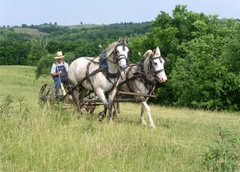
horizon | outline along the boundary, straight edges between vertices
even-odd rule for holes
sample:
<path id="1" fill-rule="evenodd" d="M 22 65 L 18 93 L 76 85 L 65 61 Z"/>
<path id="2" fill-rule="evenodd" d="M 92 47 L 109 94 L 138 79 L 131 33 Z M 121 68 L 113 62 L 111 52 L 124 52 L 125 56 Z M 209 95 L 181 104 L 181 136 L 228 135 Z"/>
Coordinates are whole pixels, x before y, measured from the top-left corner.
<path id="1" fill-rule="evenodd" d="M 100 26 L 104 25 L 106 26 L 114 24 L 126 24 L 124 23 L 128 24 L 132 23 L 135 24 L 146 23 L 150 23 L 153 21 L 147 21 L 143 22 L 122 22 L 118 23 L 102 24 L 87 24 L 89 23 L 83 24 L 85 23 L 81 24 L 75 24 L 65 25 L 61 25 L 56 22 L 57 23 L 56 27 L 57 26 L 65 27 L 74 26 L 81 26 L 81 25 L 85 26 L 89 25 Z M 0 27 L 22 27 L 22 25 L 32 26 L 32 24 L 30 25 L 25 24 L 23 23 L 24 24 L 9 26 L 11 25 L 0 25 Z M 47 26 L 52 25 L 56 25 L 54 24 L 55 22 L 51 22 L 47 23 L 45 21 L 45 23 L 33 25 L 34 26 L 42 26 L 46 25 Z"/>
<path id="2" fill-rule="evenodd" d="M 105 25 L 112 24 L 129 23 L 131 22 L 136 23 L 149 22 L 154 21 L 157 16 L 158 16 L 162 10 L 172 16 L 172 10 L 174 10 L 177 5 L 187 5 L 187 11 L 190 11 L 198 13 L 202 12 L 207 15 L 218 15 L 219 20 L 223 18 L 232 19 L 230 18 L 240 19 L 240 15 L 238 7 L 240 6 L 240 1 L 236 0 L 221 1 L 215 0 L 210 1 L 206 0 L 197 0 L 193 1 L 183 0 L 172 0 L 166 3 L 164 0 L 150 0 L 146 1 L 140 0 L 121 0 L 121 3 L 114 2 L 110 0 L 103 0 L 100 2 L 96 0 L 81 1 L 75 0 L 69 0 L 66 2 L 63 0 L 50 0 L 52 1 L 42 0 L 42 2 L 26 0 L 17 1 L 13 0 L 0 0 L 0 26 L 18 26 L 24 24 L 29 26 L 34 25 L 40 25 L 44 23 L 57 22 L 58 25 L 78 25 L 82 22 L 84 24 Z"/>

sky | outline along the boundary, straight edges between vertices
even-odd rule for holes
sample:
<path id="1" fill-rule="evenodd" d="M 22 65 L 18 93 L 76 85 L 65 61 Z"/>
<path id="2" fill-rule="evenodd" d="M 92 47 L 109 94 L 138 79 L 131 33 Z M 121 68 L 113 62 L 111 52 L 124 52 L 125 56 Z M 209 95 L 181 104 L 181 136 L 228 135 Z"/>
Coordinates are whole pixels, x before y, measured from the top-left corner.
<path id="1" fill-rule="evenodd" d="M 236 18 L 240 19 L 240 0 L 0 0 L 0 25 L 19 26 L 23 24 L 32 25 L 39 25 L 44 23 L 57 22 L 58 25 L 77 25 L 81 23 L 86 24 L 109 24 L 125 22 L 130 22 L 137 23 L 149 21 L 153 21 L 162 10 L 170 14 L 177 4 L 187 5 L 187 10 L 199 13 L 202 12 L 207 15 L 213 15 L 218 14 L 220 18 Z"/>

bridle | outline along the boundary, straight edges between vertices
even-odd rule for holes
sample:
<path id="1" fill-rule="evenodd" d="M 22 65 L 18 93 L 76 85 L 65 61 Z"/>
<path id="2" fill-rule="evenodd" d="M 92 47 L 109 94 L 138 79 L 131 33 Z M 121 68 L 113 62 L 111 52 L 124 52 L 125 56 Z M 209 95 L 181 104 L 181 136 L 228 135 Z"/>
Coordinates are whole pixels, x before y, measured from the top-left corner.
<path id="1" fill-rule="evenodd" d="M 126 49 L 125 47 L 127 47 L 128 49 L 128 47 L 125 42 L 124 42 L 117 44 L 114 49 L 115 50 L 111 52 L 107 58 L 106 56 L 106 60 L 111 62 L 115 64 L 117 64 L 120 60 L 125 59 L 128 65 L 129 61 L 128 63 L 128 57 L 126 55 L 122 54 L 119 54 L 118 56 L 118 52 L 117 47 L 122 46 L 123 51 L 127 50 Z M 107 59 L 114 53 L 116 56 L 116 60 L 114 61 Z"/>
<path id="2" fill-rule="evenodd" d="M 159 59 L 161 64 L 162 62 L 163 64 L 162 59 L 163 59 L 161 55 L 156 57 L 155 56 L 154 58 L 152 53 L 149 58 L 150 63 L 149 63 L 148 67 L 150 72 L 151 70 L 152 72 L 154 77 L 158 76 L 156 75 L 163 71 L 165 71 L 165 69 L 164 68 L 159 70 L 155 70 L 153 66 L 153 62 L 155 59 Z M 165 60 L 164 60 L 165 62 L 167 61 Z M 163 65 L 165 65 L 164 63 Z"/>

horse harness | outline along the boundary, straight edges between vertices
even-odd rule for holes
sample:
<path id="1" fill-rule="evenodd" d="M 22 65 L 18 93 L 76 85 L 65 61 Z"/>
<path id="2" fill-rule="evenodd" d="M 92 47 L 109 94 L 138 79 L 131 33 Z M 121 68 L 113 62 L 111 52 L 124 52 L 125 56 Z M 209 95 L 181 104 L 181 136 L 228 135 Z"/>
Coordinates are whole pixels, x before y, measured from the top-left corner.
<path id="1" fill-rule="evenodd" d="M 116 61 L 112 61 L 108 59 L 113 53 L 117 54 L 117 47 L 119 46 L 123 46 L 123 51 L 125 51 L 125 47 L 127 47 L 127 45 L 123 42 L 121 43 L 116 45 L 114 51 L 112 51 L 108 57 L 104 57 L 104 52 L 101 53 L 99 62 L 95 61 L 92 59 L 84 58 L 90 61 L 89 62 L 87 65 L 87 68 L 86 75 L 78 84 L 72 87 L 70 87 L 71 91 L 70 92 L 75 89 L 79 86 L 86 80 L 90 83 L 91 86 L 93 91 L 94 91 L 94 88 L 90 80 L 90 76 L 91 77 L 100 72 L 101 72 L 105 75 L 107 80 L 111 83 L 113 84 L 113 86 L 110 90 L 110 91 L 113 90 L 114 87 L 116 87 L 117 82 L 120 76 L 120 72 L 119 70 L 115 73 L 111 73 L 108 71 L 107 62 L 108 61 L 112 62 L 112 63 L 116 64 L 122 59 L 126 59 L 126 60 L 128 64 L 128 60 L 126 56 L 124 55 L 118 55 L 116 59 Z M 89 73 L 89 70 L 90 66 L 92 63 L 99 64 L 99 68 L 97 69 L 91 73 Z M 113 83 L 110 78 L 114 78 L 115 80 Z M 118 57 L 123 56 L 120 58 Z M 97 58 L 96 56 L 95 60 Z"/>
<path id="2" fill-rule="evenodd" d="M 140 63 L 136 64 L 131 64 L 129 68 L 127 69 L 129 69 L 126 74 L 126 80 L 120 84 L 118 85 L 120 86 L 126 83 L 128 87 L 128 89 L 132 92 L 134 92 L 131 85 L 130 85 L 129 81 L 132 81 L 137 79 L 140 80 L 149 91 L 149 94 L 151 94 L 155 88 L 156 83 L 157 83 L 156 79 L 150 80 L 147 78 L 146 73 L 144 70 L 144 63 L 145 59 L 142 59 Z M 149 59 L 150 63 L 148 65 L 148 74 L 150 71 L 152 72 L 154 77 L 156 77 L 158 73 L 159 73 L 166 70 L 164 69 L 162 69 L 155 71 L 153 67 L 153 60 L 158 59 L 159 59 L 162 64 L 162 58 L 161 56 L 153 57 L 153 55 L 152 53 Z M 129 78 L 129 74 L 133 67 L 135 66 L 137 65 L 137 72 L 133 73 L 133 76 Z"/>
<path id="3" fill-rule="evenodd" d="M 155 56 L 154 58 L 152 53 L 150 56 L 150 61 L 151 65 L 147 66 L 149 67 L 149 71 L 153 71 L 153 76 L 156 77 L 158 73 L 163 72 L 161 71 L 165 71 L 165 69 L 162 69 L 155 71 L 153 67 L 153 62 L 155 59 L 159 59 L 161 64 L 162 62 L 163 64 L 162 60 L 162 56 L 161 55 L 156 57 Z M 166 60 L 165 61 L 166 63 Z"/>

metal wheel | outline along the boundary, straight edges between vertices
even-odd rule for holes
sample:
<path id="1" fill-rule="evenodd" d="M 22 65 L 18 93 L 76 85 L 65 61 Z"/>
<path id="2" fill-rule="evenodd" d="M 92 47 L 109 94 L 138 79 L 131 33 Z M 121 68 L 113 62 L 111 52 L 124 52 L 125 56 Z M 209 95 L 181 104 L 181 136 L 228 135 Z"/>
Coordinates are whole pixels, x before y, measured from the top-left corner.
<path id="1" fill-rule="evenodd" d="M 39 102 L 38 102 L 41 109 L 42 109 L 46 106 L 48 110 L 51 107 L 49 106 L 53 106 L 55 102 L 54 89 L 54 87 L 50 84 L 44 84 L 41 88 L 39 94 Z"/>

